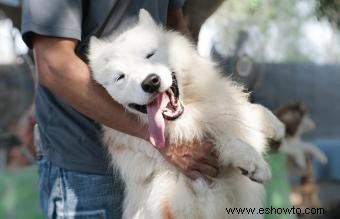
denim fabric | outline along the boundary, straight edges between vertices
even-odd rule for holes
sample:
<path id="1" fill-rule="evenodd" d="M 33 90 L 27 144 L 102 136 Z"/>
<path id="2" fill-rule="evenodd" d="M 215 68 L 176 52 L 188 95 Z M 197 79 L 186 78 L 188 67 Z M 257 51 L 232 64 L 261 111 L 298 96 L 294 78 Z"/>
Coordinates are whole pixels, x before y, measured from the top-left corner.
<path id="1" fill-rule="evenodd" d="M 40 199 L 41 205 L 45 218 L 54 219 L 117 219 L 121 218 L 122 212 L 123 194 L 124 188 L 119 176 L 110 175 L 98 175 L 81 173 L 64 169 L 53 164 L 42 156 L 38 163 L 40 191 Z"/>

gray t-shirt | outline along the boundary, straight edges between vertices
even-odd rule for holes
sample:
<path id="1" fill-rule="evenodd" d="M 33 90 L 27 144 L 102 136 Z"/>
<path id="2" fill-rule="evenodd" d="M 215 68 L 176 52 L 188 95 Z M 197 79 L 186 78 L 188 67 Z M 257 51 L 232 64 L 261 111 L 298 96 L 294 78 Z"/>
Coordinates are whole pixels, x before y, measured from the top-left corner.
<path id="1" fill-rule="evenodd" d="M 182 7 L 184 0 L 98 0 L 25 0 L 23 3 L 23 12 L 22 35 L 25 42 L 31 49 L 32 45 L 32 36 L 34 33 L 47 36 L 62 37 L 76 39 L 80 41 L 80 45 L 88 40 L 89 36 L 94 35 L 101 37 L 106 36 L 114 31 L 130 17 L 136 17 L 140 9 L 144 8 L 149 11 L 153 18 L 161 24 L 165 25 L 168 11 Z M 108 163 L 109 159 L 105 148 L 102 144 L 100 138 L 100 126 L 91 119 L 78 112 L 69 105 L 49 91 L 47 88 L 39 84 L 37 89 L 36 100 L 36 112 L 43 151 L 44 155 L 51 161 L 57 165 L 72 170 L 90 173 L 101 174 L 109 174 L 111 173 Z M 85 53 L 82 49 L 80 53 Z"/>

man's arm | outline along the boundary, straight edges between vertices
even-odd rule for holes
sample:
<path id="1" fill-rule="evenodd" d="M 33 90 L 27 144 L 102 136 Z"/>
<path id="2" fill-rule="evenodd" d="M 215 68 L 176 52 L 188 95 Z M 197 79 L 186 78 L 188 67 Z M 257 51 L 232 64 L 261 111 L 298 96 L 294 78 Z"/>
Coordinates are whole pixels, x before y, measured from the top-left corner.
<path id="1" fill-rule="evenodd" d="M 91 78 L 89 67 L 76 55 L 74 51 L 78 41 L 71 39 L 47 37 L 35 35 L 33 43 L 35 59 L 37 67 L 39 82 L 46 87 L 53 93 L 67 102 L 78 111 L 100 123 L 122 132 L 147 140 L 148 136 L 147 130 L 140 126 L 136 120 L 131 114 L 125 113 L 124 109 L 117 103 L 112 100 L 112 99 L 103 88 L 95 83 Z"/>
<path id="2" fill-rule="evenodd" d="M 75 54 L 75 48 L 78 42 L 72 39 L 42 36 L 34 34 L 33 46 L 38 75 L 39 82 L 53 93 L 67 102 L 78 111 L 98 122 L 114 129 L 148 141 L 149 134 L 146 128 L 140 126 L 135 117 L 125 111 L 122 106 L 114 101 L 101 86 L 97 85 L 92 79 L 89 67 Z M 215 176 L 218 170 L 215 168 L 216 160 L 212 154 L 213 150 L 212 145 L 207 143 L 200 143 L 203 145 L 198 146 L 193 143 L 192 145 L 175 146 L 169 145 L 161 153 L 182 172 L 192 178 L 198 178 L 201 174 L 206 175 Z"/>

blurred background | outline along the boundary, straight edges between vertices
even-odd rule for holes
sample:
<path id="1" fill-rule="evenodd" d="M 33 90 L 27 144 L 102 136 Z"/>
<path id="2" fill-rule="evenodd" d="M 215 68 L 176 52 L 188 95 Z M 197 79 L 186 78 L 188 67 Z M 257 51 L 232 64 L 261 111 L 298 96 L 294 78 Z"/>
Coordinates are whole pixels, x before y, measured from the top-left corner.
<path id="1" fill-rule="evenodd" d="M 322 208 L 326 212 L 320 211 L 316 214 L 303 215 L 281 214 L 267 214 L 265 218 L 340 218 L 340 71 L 340 0 L 187 0 L 184 9 L 185 18 L 200 54 L 216 61 L 223 74 L 243 84 L 251 94 L 251 100 L 269 107 L 285 123 L 287 132 L 283 142 L 271 142 L 267 158 L 272 168 L 273 178 L 266 186 L 267 193 L 266 207 L 275 207 Z M 35 123 L 33 102 L 35 85 L 34 64 L 32 56 L 20 38 L 21 0 L 0 0 L 0 215 L 1 219 L 41 218 L 39 203 L 37 169 L 35 163 L 36 154 L 34 148 L 33 128 Z M 309 121 L 309 126 L 304 125 Z"/>

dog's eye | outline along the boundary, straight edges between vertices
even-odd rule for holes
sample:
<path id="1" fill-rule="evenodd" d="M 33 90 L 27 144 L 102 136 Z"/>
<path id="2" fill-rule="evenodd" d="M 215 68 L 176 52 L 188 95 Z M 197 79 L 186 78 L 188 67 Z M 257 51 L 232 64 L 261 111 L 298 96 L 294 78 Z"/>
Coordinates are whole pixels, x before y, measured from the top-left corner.
<path id="1" fill-rule="evenodd" d="M 146 58 L 148 59 L 154 55 L 156 51 L 152 51 L 151 53 L 147 54 Z"/>
<path id="2" fill-rule="evenodd" d="M 123 74 L 118 74 L 115 79 L 116 82 L 120 80 L 125 78 L 125 75 Z"/>

